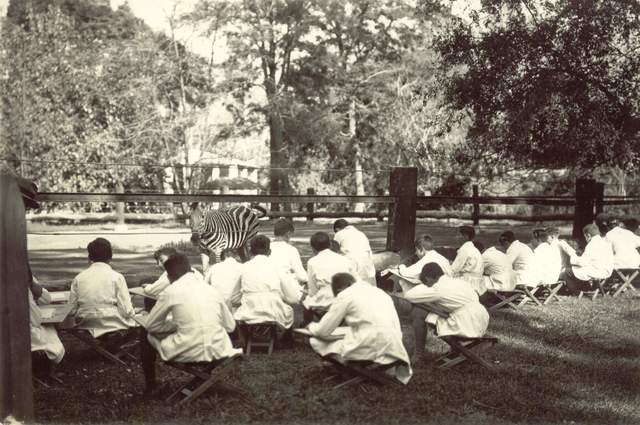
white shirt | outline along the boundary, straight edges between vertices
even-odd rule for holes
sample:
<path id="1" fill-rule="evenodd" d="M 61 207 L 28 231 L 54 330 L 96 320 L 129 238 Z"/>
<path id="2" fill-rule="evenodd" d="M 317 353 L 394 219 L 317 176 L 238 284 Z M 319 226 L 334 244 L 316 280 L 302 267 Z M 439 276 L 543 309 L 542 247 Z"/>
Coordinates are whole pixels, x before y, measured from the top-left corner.
<path id="1" fill-rule="evenodd" d="M 335 233 L 334 240 L 339 243 L 341 251 L 348 257 L 352 259 L 356 265 L 357 273 L 361 279 L 375 286 L 375 276 L 376 272 L 372 257 L 372 253 L 369 241 L 366 235 L 350 224 L 343 229 Z"/>
<path id="2" fill-rule="evenodd" d="M 271 250 L 271 254 L 269 256 L 276 266 L 280 267 L 284 272 L 292 274 L 296 278 L 298 282 L 307 282 L 307 273 L 304 269 L 298 249 L 286 242 L 277 240 L 272 242 L 270 246 Z"/>
<path id="3" fill-rule="evenodd" d="M 482 254 L 484 269 L 484 283 L 486 288 L 502 291 L 511 291 L 515 289 L 516 281 L 514 272 L 509 257 L 504 253 L 494 247 L 488 247 Z"/>
<path id="4" fill-rule="evenodd" d="M 489 321 L 489 315 L 487 311 L 480 303 L 477 293 L 463 280 L 446 276 L 442 276 L 433 286 L 429 287 L 423 284 L 417 285 L 403 295 L 409 302 L 417 304 L 421 303 L 432 304 L 437 308 L 448 313 L 448 317 L 441 316 L 434 313 L 427 314 L 426 322 L 435 324 L 438 336 L 454 335 L 468 337 L 480 337 L 485 334 Z"/>
<path id="5" fill-rule="evenodd" d="M 352 261 L 346 257 L 334 252 L 329 249 L 325 249 L 320 252 L 310 259 L 307 264 L 308 276 L 307 282 L 308 291 L 308 295 L 303 303 L 306 308 L 321 307 L 326 307 L 330 305 L 334 298 L 331 286 L 332 277 L 338 273 L 349 273 L 355 276 L 355 267 Z"/>
<path id="6" fill-rule="evenodd" d="M 640 246 L 640 236 L 626 229 L 617 226 L 606 234 L 606 239 L 612 246 L 614 254 L 614 268 L 618 269 L 631 268 L 636 268 L 640 266 L 640 253 L 637 251 Z"/>
<path id="7" fill-rule="evenodd" d="M 443 271 L 445 275 L 451 276 L 453 273 L 449 260 L 434 250 L 430 250 L 415 263 L 408 267 L 401 264 L 398 269 L 401 275 L 411 279 L 419 279 L 423 266 L 429 263 L 435 263 L 439 265 Z"/>
<path id="8" fill-rule="evenodd" d="M 65 355 L 65 349 L 58 336 L 55 326 L 51 325 L 42 324 L 42 319 L 40 309 L 37 305 L 49 304 L 51 299 L 47 290 L 43 288 L 42 294 L 36 303 L 30 289 L 28 293 L 30 316 L 31 351 L 44 351 L 48 359 L 56 363 L 60 363 Z"/>
<path id="9" fill-rule="evenodd" d="M 78 323 L 77 328 L 89 330 L 93 337 L 98 337 L 107 333 L 132 327 L 137 325 L 132 319 L 134 311 L 126 282 L 123 275 L 113 270 L 109 264 L 100 262 L 94 262 L 89 267 L 74 278 L 71 285 L 69 302 L 72 306 L 70 314 L 75 315 Z"/>
<path id="10" fill-rule="evenodd" d="M 453 277 L 458 277 L 468 282 L 477 293 L 480 294 L 484 292 L 483 274 L 484 270 L 482 255 L 475 246 L 472 241 L 467 241 L 458 249 L 456 257 L 451 266 Z"/>
<path id="11" fill-rule="evenodd" d="M 539 284 L 541 280 L 535 267 L 534 252 L 529 246 L 517 240 L 514 240 L 506 251 L 506 253 L 510 260 L 514 271 L 516 275 L 516 285 L 522 285 L 535 287 Z"/>
<path id="12" fill-rule="evenodd" d="M 285 278 L 279 269 L 267 256 L 258 255 L 242 265 L 241 282 L 241 304 L 234 314 L 235 319 L 250 324 L 269 322 L 275 322 L 284 328 L 290 328 L 293 323 L 293 309 L 286 303 L 284 299 L 295 297 L 295 294 L 286 294 L 287 287 Z"/>
<path id="13" fill-rule="evenodd" d="M 607 278 L 612 274 L 614 261 L 613 249 L 607 240 L 598 235 L 594 235 L 590 240 L 581 256 L 574 254 L 571 258 L 572 270 L 576 278 L 586 281 L 593 279 L 603 279 Z"/>
<path id="14" fill-rule="evenodd" d="M 143 291 L 147 294 L 157 298 L 163 290 L 164 291 L 170 284 L 166 270 L 164 271 L 156 281 L 151 284 L 144 286 Z M 196 277 L 202 280 L 203 278 L 202 274 L 196 269 L 192 268 L 191 270 Z"/>
<path id="15" fill-rule="evenodd" d="M 235 322 L 232 315 L 218 291 L 206 284 L 192 273 L 186 273 L 161 293 L 156 304 L 147 317 L 146 326 L 149 341 L 156 349 L 164 361 L 189 362 L 206 362 L 231 356 L 243 350 L 234 348 L 227 333 L 235 330 Z M 166 320 L 170 314 L 172 319 Z"/>
<path id="16" fill-rule="evenodd" d="M 323 357 L 333 353 L 345 360 L 367 360 L 386 365 L 400 360 L 403 364 L 390 370 L 391 374 L 404 384 L 408 383 L 412 374 L 408 355 L 402 341 L 402 332 L 399 319 L 392 300 L 385 292 L 362 281 L 358 281 L 338 294 L 328 311 L 319 322 L 309 324 L 309 331 L 313 334 L 319 336 L 328 336 L 344 321 L 348 327 L 345 331 L 345 338 L 335 341 L 327 341 L 316 338 L 311 338 L 310 342 L 313 349 Z"/>
<path id="17" fill-rule="evenodd" d="M 540 282 L 547 285 L 557 282 L 562 270 L 562 259 L 559 255 L 559 251 L 557 247 L 551 245 L 546 242 L 543 242 L 534 249 L 534 262 L 533 267 L 534 271 L 537 271 L 537 275 Z"/>
<path id="18" fill-rule="evenodd" d="M 240 285 L 242 269 L 242 264 L 232 257 L 228 257 L 224 261 L 211 265 L 205 275 L 204 282 L 213 287 L 222 295 L 229 309 L 234 305 L 239 304 L 240 300 Z"/>

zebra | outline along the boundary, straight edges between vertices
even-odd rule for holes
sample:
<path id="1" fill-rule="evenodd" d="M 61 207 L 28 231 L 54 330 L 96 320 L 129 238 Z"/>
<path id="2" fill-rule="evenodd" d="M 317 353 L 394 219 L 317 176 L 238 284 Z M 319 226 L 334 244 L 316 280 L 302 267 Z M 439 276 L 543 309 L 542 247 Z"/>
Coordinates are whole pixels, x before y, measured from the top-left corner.
<path id="1" fill-rule="evenodd" d="M 246 257 L 246 249 L 245 244 L 258 233 L 259 219 L 267 215 L 267 210 L 257 205 L 252 205 L 251 207 L 239 206 L 223 210 L 203 210 L 198 203 L 193 203 L 191 207 L 190 224 L 192 234 L 191 241 L 200 248 L 203 272 L 209 268 L 209 255 L 214 254 L 214 262 L 224 249 L 242 249 L 240 253 Z"/>

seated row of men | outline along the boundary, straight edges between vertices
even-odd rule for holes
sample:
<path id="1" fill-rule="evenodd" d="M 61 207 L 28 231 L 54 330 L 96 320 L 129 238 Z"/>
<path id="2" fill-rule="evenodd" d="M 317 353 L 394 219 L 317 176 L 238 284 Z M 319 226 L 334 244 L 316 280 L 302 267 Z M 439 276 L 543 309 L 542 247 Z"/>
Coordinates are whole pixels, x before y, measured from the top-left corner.
<path id="1" fill-rule="evenodd" d="M 569 290 L 578 290 L 594 279 L 605 279 L 611 276 L 613 269 L 636 268 L 640 266 L 640 255 L 637 249 L 640 245 L 640 237 L 630 231 L 619 226 L 618 221 L 610 220 L 607 224 L 605 236 L 601 236 L 599 227 L 594 224 L 590 224 L 584 227 L 583 232 L 587 245 L 580 256 L 568 242 L 559 238 L 559 231 L 555 228 L 537 229 L 533 231 L 533 237 L 530 246 L 517 240 L 513 232 L 507 230 L 501 234 L 498 240 L 500 247 L 486 247 L 475 239 L 475 230 L 469 226 L 461 226 L 458 231 L 462 243 L 452 263 L 434 250 L 432 238 L 425 235 L 416 240 L 416 254 L 419 259 L 415 264 L 408 266 L 401 265 L 396 273 L 404 289 L 410 288 L 410 283 L 417 280 L 422 267 L 429 262 L 438 263 L 447 276 L 458 277 L 468 282 L 480 296 L 488 290 L 511 291 L 520 285 L 531 287 L 553 284 L 559 280 L 566 280 Z"/>

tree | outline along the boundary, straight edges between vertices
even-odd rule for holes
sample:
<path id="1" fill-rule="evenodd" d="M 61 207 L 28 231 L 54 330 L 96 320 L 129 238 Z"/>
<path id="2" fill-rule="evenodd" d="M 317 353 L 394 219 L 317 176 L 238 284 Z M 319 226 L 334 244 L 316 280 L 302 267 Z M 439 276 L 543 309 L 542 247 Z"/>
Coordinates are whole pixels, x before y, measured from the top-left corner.
<path id="1" fill-rule="evenodd" d="M 490 165 L 505 165 L 512 164 L 531 169 L 546 167 L 590 170 L 599 165 L 618 167 L 624 169 L 636 166 L 640 150 L 639 84 L 640 80 L 640 4 L 631 0 L 612 1 L 602 0 L 560 0 L 555 2 L 528 0 L 486 0 L 470 21 L 459 20 L 437 44 L 447 67 L 460 67 L 448 85 L 448 97 L 455 107 L 470 111 L 473 122 L 469 134 L 468 158 L 481 158 Z"/>

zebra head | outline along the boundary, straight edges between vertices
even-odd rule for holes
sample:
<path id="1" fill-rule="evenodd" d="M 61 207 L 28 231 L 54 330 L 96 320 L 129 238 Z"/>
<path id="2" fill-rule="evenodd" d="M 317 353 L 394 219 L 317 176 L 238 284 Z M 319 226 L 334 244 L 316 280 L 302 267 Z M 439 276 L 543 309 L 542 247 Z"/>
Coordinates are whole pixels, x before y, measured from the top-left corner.
<path id="1" fill-rule="evenodd" d="M 191 211 L 189 221 L 192 234 L 191 241 L 193 244 L 197 245 L 199 241 L 203 228 L 204 224 L 204 213 L 198 202 L 191 203 Z"/>

